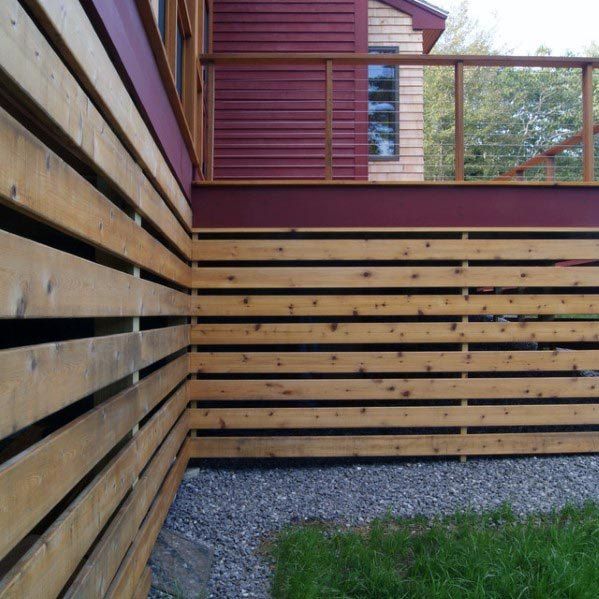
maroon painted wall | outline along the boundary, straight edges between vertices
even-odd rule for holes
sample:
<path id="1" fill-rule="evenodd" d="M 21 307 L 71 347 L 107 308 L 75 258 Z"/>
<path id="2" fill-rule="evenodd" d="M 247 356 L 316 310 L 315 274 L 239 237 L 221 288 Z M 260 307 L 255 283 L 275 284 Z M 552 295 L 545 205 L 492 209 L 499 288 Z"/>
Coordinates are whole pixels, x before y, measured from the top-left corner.
<path id="1" fill-rule="evenodd" d="M 182 186 L 184 192 L 190 198 L 193 169 L 192 162 L 167 95 L 134 0 L 82 0 L 82 4 L 95 27 L 129 91 L 137 102 L 139 108 L 164 155 Z"/>
<path id="2" fill-rule="evenodd" d="M 215 153 L 215 179 L 324 178 L 325 108 L 325 67 L 295 66 L 278 67 L 217 67 L 216 72 Z M 367 2 L 363 0 L 338 0 L 332 3 L 318 0 L 259 2 L 237 2 L 229 0 L 214 0 L 213 29 L 213 52 L 367 52 Z M 355 146 L 367 142 L 365 70 L 347 66 L 336 68 L 334 75 L 334 176 L 340 179 L 367 178 L 367 163 L 365 159 L 356 157 Z M 356 119 L 356 109 L 362 117 Z"/>
<path id="3" fill-rule="evenodd" d="M 233 228 L 260 227 L 288 228 L 379 227 L 599 227 L 599 187 L 567 186 L 499 186 L 477 185 L 378 185 L 374 184 L 332 185 L 321 184 L 280 186 L 255 184 L 251 186 L 210 185 L 194 188 L 192 198 L 195 227 Z"/>

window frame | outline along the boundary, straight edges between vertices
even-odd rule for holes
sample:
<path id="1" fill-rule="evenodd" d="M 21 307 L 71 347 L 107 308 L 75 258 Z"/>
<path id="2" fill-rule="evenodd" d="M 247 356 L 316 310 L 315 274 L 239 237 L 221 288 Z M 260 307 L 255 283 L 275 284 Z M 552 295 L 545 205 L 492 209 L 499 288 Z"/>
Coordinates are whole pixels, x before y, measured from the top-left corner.
<path id="1" fill-rule="evenodd" d="M 399 145 L 400 139 L 400 130 L 399 107 L 400 98 L 399 79 L 399 65 L 380 65 L 389 68 L 393 68 L 394 74 L 394 85 L 393 89 L 395 110 L 394 153 L 389 155 L 370 154 L 370 82 L 370 74 L 368 71 L 368 121 L 367 126 L 368 142 L 367 149 L 369 162 L 397 162 L 400 158 L 400 149 Z M 368 47 L 369 54 L 399 54 L 399 46 L 378 46 L 374 45 Z"/>
<path id="2" fill-rule="evenodd" d="M 204 87 L 198 72 L 197 58 L 204 33 L 204 3 L 193 0 L 135 0 L 166 91 L 193 163 L 197 168 L 201 163 L 201 155 L 203 150 L 201 142 L 201 131 L 198 125 L 197 110 Z M 178 64 L 177 31 L 182 35 L 181 54 L 181 65 Z M 161 6 L 164 6 L 164 39 L 161 31 L 159 22 Z M 180 86 L 178 79 L 179 70 L 181 75 Z M 210 8 L 212 0 L 208 0 Z"/>

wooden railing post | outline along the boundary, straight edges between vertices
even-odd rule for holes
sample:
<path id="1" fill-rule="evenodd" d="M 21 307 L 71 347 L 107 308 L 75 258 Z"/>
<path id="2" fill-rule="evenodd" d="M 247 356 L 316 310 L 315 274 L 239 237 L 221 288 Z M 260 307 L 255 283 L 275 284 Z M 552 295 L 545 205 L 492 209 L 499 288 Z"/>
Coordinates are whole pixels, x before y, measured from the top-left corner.
<path id="1" fill-rule="evenodd" d="M 333 61 L 329 59 L 326 62 L 326 113 L 325 136 L 325 179 L 333 179 Z"/>
<path id="2" fill-rule="evenodd" d="M 546 182 L 555 182 L 556 178 L 555 161 L 555 156 L 551 155 L 546 157 L 546 167 L 545 171 L 546 175 Z"/>
<path id="3" fill-rule="evenodd" d="M 593 103 L 593 65 L 587 64 L 582 68 L 583 108 L 583 181 L 590 182 L 594 180 L 594 126 Z"/>
<path id="4" fill-rule="evenodd" d="M 464 181 L 465 177 L 464 162 L 464 65 L 462 61 L 458 61 L 455 65 L 454 84 L 455 110 L 455 138 L 454 143 L 455 169 L 455 181 Z"/>
<path id="5" fill-rule="evenodd" d="M 205 159 L 206 167 L 206 179 L 209 181 L 213 180 L 214 174 L 214 158 L 213 154 L 214 146 L 214 129 L 215 95 L 215 65 L 211 62 L 207 67 L 207 83 L 206 98 L 207 102 L 206 109 L 206 117 L 207 121 L 205 129 L 206 133 Z"/>

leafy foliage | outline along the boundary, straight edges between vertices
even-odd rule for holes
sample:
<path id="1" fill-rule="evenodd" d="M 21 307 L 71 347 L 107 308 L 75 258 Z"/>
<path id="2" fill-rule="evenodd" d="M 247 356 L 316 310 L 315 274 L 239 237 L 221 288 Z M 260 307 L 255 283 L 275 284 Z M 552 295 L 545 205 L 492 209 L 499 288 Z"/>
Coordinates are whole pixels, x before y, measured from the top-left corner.
<path id="1" fill-rule="evenodd" d="M 490 68 L 470 67 L 465 69 L 465 157 L 466 177 L 470 179 L 488 179 L 496 177 L 580 131 L 582 126 L 581 74 L 579 69 Z M 449 179 L 453 177 L 454 151 L 454 87 L 453 69 L 442 67 L 426 67 L 425 72 L 425 179 Z M 487 55 L 509 53 L 509 49 L 496 44 L 494 31 L 485 29 L 469 15 L 468 2 L 462 1 L 450 14 L 447 29 L 433 51 L 442 54 L 479 54 Z M 575 180 L 581 177 L 581 147 L 575 147 L 556 159 L 557 178 L 561 180 Z M 526 178 L 541 179 L 545 178 L 545 166 L 526 172 Z M 595 76 L 595 107 L 599 114 L 599 80 Z M 599 57 L 599 45 L 589 47 L 586 54 Z M 537 55 L 550 55 L 550 49 L 542 47 L 537 50 Z"/>

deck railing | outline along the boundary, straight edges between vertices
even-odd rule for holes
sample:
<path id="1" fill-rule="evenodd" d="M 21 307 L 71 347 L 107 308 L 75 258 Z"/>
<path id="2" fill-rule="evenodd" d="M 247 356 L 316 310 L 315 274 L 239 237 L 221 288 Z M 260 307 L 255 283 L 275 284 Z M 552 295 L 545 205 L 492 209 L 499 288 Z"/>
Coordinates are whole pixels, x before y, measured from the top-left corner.
<path id="1" fill-rule="evenodd" d="M 434 180 L 547 181 L 595 181 L 595 135 L 598 131 L 593 112 L 593 71 L 599 64 L 598 58 L 373 54 L 238 53 L 201 55 L 198 63 L 206 69 L 206 127 L 205 154 L 210 163 L 206 171 L 206 180 L 394 180 L 411 181 Z M 477 103 L 483 99 L 493 109 L 493 94 L 504 93 L 501 76 L 510 73 L 516 78 L 514 89 L 518 91 L 518 77 L 553 75 L 564 77 L 570 95 L 559 104 L 559 88 L 564 86 L 539 79 L 539 97 L 502 99 L 513 110 L 508 124 L 498 110 L 495 122 L 480 121 Z M 439 89 L 447 112 L 438 119 L 428 95 L 432 82 L 422 72 L 434 70 L 446 74 Z M 376 137 L 382 130 L 388 156 L 379 156 Z M 379 115 L 387 113 L 389 121 L 373 125 L 374 104 Z M 377 97 L 388 99 L 392 83 L 396 94 L 394 103 L 372 102 Z M 526 108 L 535 118 L 517 129 Z M 568 156 L 564 165 L 556 164 L 556 157 Z M 383 82 L 378 90 L 372 79 L 378 77 Z M 539 176 L 539 165 L 546 170 Z"/>

